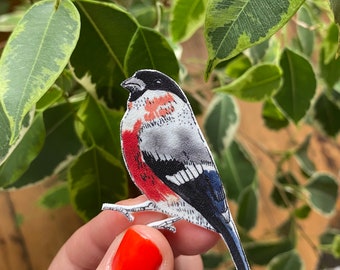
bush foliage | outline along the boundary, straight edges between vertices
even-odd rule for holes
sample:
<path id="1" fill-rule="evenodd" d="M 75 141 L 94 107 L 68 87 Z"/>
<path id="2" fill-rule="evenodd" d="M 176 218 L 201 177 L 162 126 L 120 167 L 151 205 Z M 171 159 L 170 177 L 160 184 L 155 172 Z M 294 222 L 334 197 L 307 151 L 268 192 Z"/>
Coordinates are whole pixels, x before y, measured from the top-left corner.
<path id="1" fill-rule="evenodd" d="M 103 202 L 112 202 L 126 198 L 130 193 L 127 173 L 120 153 L 119 123 L 125 109 L 127 94 L 119 84 L 138 69 L 150 68 L 162 71 L 181 83 L 189 76 L 180 57 L 181 43 L 191 38 L 202 26 L 209 59 L 198 59 L 206 62 L 204 78 L 212 82 L 213 97 L 205 111 L 203 128 L 211 147 L 230 199 L 238 204 L 236 218 L 251 264 L 268 265 L 268 269 L 302 269 L 303 263 L 296 249 L 300 219 L 307 219 L 312 210 L 328 216 L 334 212 L 339 190 L 338 181 L 332 173 L 319 171 L 308 154 L 311 134 L 299 145 L 276 154 L 276 174 L 270 200 L 278 206 L 287 210 L 288 221 L 279 228 L 272 228 L 276 234 L 275 241 L 250 238 L 250 230 L 256 226 L 257 208 L 260 199 L 258 171 L 267 169 L 256 166 L 256 162 L 246 148 L 236 137 L 240 114 L 235 99 L 263 103 L 262 116 L 267 128 L 273 130 L 285 129 L 290 125 L 310 125 L 331 140 L 336 138 L 340 129 L 340 75 L 339 38 L 340 6 L 336 0 L 328 2 L 319 0 L 245 0 L 176 0 L 171 2 L 151 0 L 120 1 L 70 0 L 43 0 L 23 6 L 20 10 L 0 16 L 0 31 L 12 32 L 0 59 L 0 185 L 3 189 L 23 187 L 53 175 L 58 175 L 61 183 L 42 197 L 41 203 L 53 208 L 71 202 L 77 213 L 86 221 L 98 213 Z M 339 232 L 330 231 L 322 238 L 320 248 L 339 256 Z M 303 172 L 303 181 L 285 165 L 293 159 Z M 216 259 L 212 261 L 205 257 L 206 264 L 216 264 Z M 199 103 L 190 96 L 195 106 Z"/>

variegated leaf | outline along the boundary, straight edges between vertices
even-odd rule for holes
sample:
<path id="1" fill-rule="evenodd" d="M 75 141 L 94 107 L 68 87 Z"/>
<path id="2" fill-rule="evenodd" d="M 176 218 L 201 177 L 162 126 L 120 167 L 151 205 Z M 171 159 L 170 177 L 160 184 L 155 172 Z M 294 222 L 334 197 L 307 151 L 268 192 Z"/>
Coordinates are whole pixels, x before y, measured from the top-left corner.
<path id="1" fill-rule="evenodd" d="M 265 40 L 277 32 L 295 13 L 305 0 L 281 0 L 277 1 L 267 0 L 210 0 L 207 6 L 205 26 L 205 36 L 209 54 L 209 58 L 206 70 L 206 77 L 208 77 L 213 68 L 220 62 L 231 58 L 246 49 Z"/>
<path id="2" fill-rule="evenodd" d="M 3 52 L 0 62 L 0 103 L 3 113 L 2 117 L 7 119 L 10 129 L 9 145 L 13 145 L 18 138 L 24 117 L 31 110 L 34 105 L 52 85 L 65 67 L 74 48 L 78 39 L 80 28 L 80 20 L 78 12 L 70 0 L 62 0 L 57 9 L 55 6 L 55 1 L 48 0 L 38 2 L 31 7 L 17 25 L 8 42 Z M 0 143 L 3 143 L 2 138 Z"/>

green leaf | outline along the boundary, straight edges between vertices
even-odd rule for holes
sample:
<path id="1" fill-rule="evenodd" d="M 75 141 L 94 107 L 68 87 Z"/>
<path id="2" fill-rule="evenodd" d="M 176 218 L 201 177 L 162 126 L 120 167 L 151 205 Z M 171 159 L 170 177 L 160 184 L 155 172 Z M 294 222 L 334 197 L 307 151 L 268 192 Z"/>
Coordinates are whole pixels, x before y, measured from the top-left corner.
<path id="1" fill-rule="evenodd" d="M 124 0 L 125 3 L 120 2 L 120 4 L 123 4 L 132 5 L 127 8 L 131 14 L 135 17 L 139 24 L 146 26 L 151 28 L 156 26 L 157 24 L 159 9 L 159 7 L 155 1 L 151 0 L 137 0 L 129 2 L 125 1 Z"/>
<path id="2" fill-rule="evenodd" d="M 330 24 L 329 28 L 328 28 L 326 37 L 325 38 L 322 43 L 322 53 L 324 53 L 323 58 L 323 63 L 326 64 L 335 59 L 338 48 L 339 42 L 338 37 L 339 39 L 339 30 L 336 24 Z"/>
<path id="3" fill-rule="evenodd" d="M 302 144 L 299 146 L 294 155 L 299 165 L 302 170 L 306 175 L 310 176 L 314 173 L 316 169 L 314 163 L 309 159 L 308 154 L 308 150 L 310 143 L 311 135 L 308 135 Z"/>
<path id="4" fill-rule="evenodd" d="M 325 232 L 320 236 L 320 242 L 322 245 L 326 245 L 331 244 L 334 240 L 335 236 L 340 235 L 340 231 L 339 229 L 331 228 L 327 228 Z"/>
<path id="5" fill-rule="evenodd" d="M 104 98 L 107 103 L 114 107 L 119 108 L 125 105 L 127 97 L 127 92 L 120 87 L 120 83 L 128 76 L 124 67 L 124 59 L 131 40 L 137 28 L 135 20 L 125 11 L 113 4 L 104 2 L 92 1 L 76 1 L 76 5 L 80 14 L 82 26 L 79 40 L 71 58 L 71 64 L 74 69 L 75 75 L 80 79 L 80 83 L 88 90 L 92 91 L 96 90 L 99 98 Z"/>
<path id="6" fill-rule="evenodd" d="M 125 171 L 119 160 L 98 147 L 93 147 L 82 154 L 81 154 L 69 169 L 68 176 L 68 184 L 71 198 L 71 202 L 77 212 L 84 220 L 88 220 L 92 218 L 100 212 L 102 203 L 107 202 L 114 202 L 126 198 L 127 194 L 127 180 Z"/>
<path id="7" fill-rule="evenodd" d="M 235 141 L 233 141 L 222 153 L 222 157 L 214 157 L 221 176 L 223 182 L 226 188 L 227 192 L 228 198 L 233 200 L 238 201 L 242 191 L 253 183 L 257 177 L 256 173 L 256 169 L 248 154 L 241 144 Z"/>
<path id="8" fill-rule="evenodd" d="M 236 103 L 232 97 L 228 95 L 216 95 L 213 100 L 209 105 L 204 123 L 204 130 L 208 140 L 211 146 L 213 151 L 219 155 L 222 155 L 222 153 L 229 145 L 233 139 L 236 131 L 239 124 L 239 111 L 238 107 Z"/>
<path id="9" fill-rule="evenodd" d="M 48 0 L 38 2 L 31 7 L 17 25 L 8 42 L 3 52 L 0 62 L 0 101 L 10 126 L 10 144 L 14 143 L 18 137 L 23 119 L 35 104 L 52 85 L 66 65 L 78 39 L 80 27 L 79 15 L 77 11 L 70 0 L 63 0 L 60 4 L 57 10 L 55 10 L 55 1 Z"/>
<path id="10" fill-rule="evenodd" d="M 264 103 L 263 102 L 262 116 L 267 127 L 274 130 L 278 130 L 287 126 L 288 126 L 289 122 L 285 116 L 281 111 L 275 104 L 275 103 L 271 97 L 270 99 L 266 99 Z"/>
<path id="11" fill-rule="evenodd" d="M 306 59 L 299 55 L 288 49 L 285 49 L 281 57 L 280 64 L 283 71 L 283 84 L 281 88 L 277 93 L 274 98 L 277 104 L 286 115 L 290 119 L 297 123 L 305 116 L 310 106 L 316 90 L 316 79 L 311 65 Z"/>
<path id="12" fill-rule="evenodd" d="M 56 103 L 58 99 L 62 98 L 63 92 L 57 85 L 53 85 L 40 99 L 37 103 L 36 106 L 36 110 L 40 112 L 44 111 L 45 110 L 50 106 Z"/>
<path id="13" fill-rule="evenodd" d="M 103 98 L 109 106 L 119 109 L 125 106 L 128 93 L 120 87 L 120 83 L 127 77 L 133 73 L 138 69 L 145 68 L 155 68 L 177 79 L 179 68 L 177 60 L 171 48 L 165 38 L 158 33 L 148 28 L 140 26 L 136 20 L 124 10 L 111 3 L 84 0 L 76 2 L 81 18 L 82 24 L 80 38 L 75 50 L 71 58 L 71 64 L 74 69 L 75 75 L 80 79 L 80 83 L 88 90 L 92 92 L 95 90 L 99 99 Z"/>
<path id="14" fill-rule="evenodd" d="M 302 6 L 299 10 L 297 14 L 297 18 L 300 23 L 297 27 L 297 31 L 299 43 L 301 47 L 301 52 L 310 57 L 313 52 L 315 40 L 313 39 L 315 38 L 314 31 L 310 29 L 312 27 L 314 23 L 312 19 L 312 16 L 309 11 L 305 6 Z"/>
<path id="15" fill-rule="evenodd" d="M 239 197 L 238 206 L 237 218 L 236 219 L 238 224 L 243 228 L 248 231 L 254 227 L 256 223 L 257 218 L 258 202 L 257 193 L 253 186 L 247 186 L 241 193 Z"/>
<path id="16" fill-rule="evenodd" d="M 333 241 L 332 246 L 332 253 L 336 258 L 340 258 L 340 235 L 336 235 Z"/>
<path id="17" fill-rule="evenodd" d="M 170 29 L 173 41 L 176 42 L 182 42 L 191 37 L 195 33 L 198 28 L 202 26 L 204 21 L 206 8 L 207 0 L 196 0 L 192 1 L 182 0 L 176 0 L 173 5 L 172 16 L 170 24 Z"/>
<path id="18" fill-rule="evenodd" d="M 0 187 L 5 187 L 15 182 L 27 169 L 31 163 L 38 154 L 42 147 L 45 139 L 45 132 L 43 119 L 41 114 L 38 114 L 34 119 L 32 123 L 25 134 L 22 139 L 11 153 L 9 157 L 0 167 Z"/>
<path id="19" fill-rule="evenodd" d="M 226 75 L 230 77 L 231 78 L 236 78 L 240 77 L 244 73 L 252 66 L 250 61 L 248 57 L 246 55 L 242 54 L 240 54 L 240 55 L 229 61 L 231 62 L 228 63 L 225 71 Z"/>
<path id="20" fill-rule="evenodd" d="M 135 34 L 132 38 L 126 55 L 124 65 L 128 74 L 131 75 L 136 71 L 140 69 L 149 68 L 158 70 L 166 74 L 176 80 L 178 79 L 179 65 L 176 57 L 173 50 L 169 44 L 163 36 L 157 32 L 151 29 L 144 27 L 139 27 Z"/>
<path id="21" fill-rule="evenodd" d="M 183 89 L 190 104 L 195 116 L 197 116 L 202 114 L 202 105 L 197 99 L 194 95 L 184 89 Z"/>
<path id="22" fill-rule="evenodd" d="M 279 226 L 276 230 L 277 231 L 277 235 L 282 239 L 284 238 L 288 238 L 291 242 L 292 243 L 297 243 L 297 233 L 296 235 L 297 228 L 297 224 L 295 219 L 294 219 L 290 214 L 287 219 L 281 224 Z"/>
<path id="23" fill-rule="evenodd" d="M 334 257 L 339 259 L 340 257 L 340 231 L 337 229 L 333 228 L 329 228 L 321 235 L 320 240 L 321 245 L 322 243 L 322 250 L 328 252 L 326 253 L 331 253 Z"/>
<path id="24" fill-rule="evenodd" d="M 245 250 L 247 255 L 249 259 L 250 260 L 255 263 L 261 265 L 265 265 L 269 263 L 271 259 L 278 255 L 288 251 L 294 248 L 294 247 L 293 243 L 288 239 L 290 238 L 285 238 L 277 241 L 259 242 L 259 241 L 248 244 L 245 246 Z"/>
<path id="25" fill-rule="evenodd" d="M 51 188 L 45 193 L 40 197 L 38 202 L 40 206 L 50 209 L 55 209 L 68 205 L 70 202 L 70 197 L 67 184 L 68 183 L 64 182 L 60 184 Z"/>
<path id="26" fill-rule="evenodd" d="M 330 0 L 331 9 L 332 9 L 334 16 L 334 21 L 338 24 L 340 25 L 340 4 L 338 0 Z"/>
<path id="27" fill-rule="evenodd" d="M 76 82 L 73 74 L 71 70 L 67 68 L 64 69 L 64 70 L 58 78 L 55 83 L 58 87 L 64 91 L 65 95 L 71 96 L 75 92 L 79 90 L 79 88 Z"/>
<path id="28" fill-rule="evenodd" d="M 295 177 L 292 173 L 278 173 L 276 176 L 276 180 L 277 186 L 274 187 L 271 193 L 271 198 L 276 205 L 286 208 L 290 206 L 290 204 L 294 204 L 296 202 L 297 198 L 292 192 L 292 187 L 300 185 L 298 183 L 298 182 Z"/>
<path id="29" fill-rule="evenodd" d="M 225 256 L 224 254 L 214 253 L 205 253 L 207 254 L 202 254 L 202 258 L 204 266 L 204 269 L 215 269 L 225 260 Z"/>
<path id="30" fill-rule="evenodd" d="M 38 156 L 31 163 L 28 169 L 12 186 L 17 187 L 21 187 L 31 183 L 34 183 L 48 176 L 59 173 L 58 172 L 57 168 L 61 169 L 72 161 L 72 157 L 76 155 L 82 147 L 74 129 L 74 121 L 75 113 L 79 106 L 79 103 L 63 103 L 45 110 L 43 114 L 46 133 L 45 142 Z M 60 166 L 62 162 L 63 166 Z"/>
<path id="31" fill-rule="evenodd" d="M 17 228 L 21 227 L 24 222 L 25 219 L 23 215 L 19 213 L 15 213 L 15 223 L 16 227 L 19 227 Z"/>
<path id="32" fill-rule="evenodd" d="M 279 87 L 281 82 L 281 71 L 279 67 L 275 65 L 267 64 L 262 64 L 253 66 L 246 71 L 243 75 L 229 84 L 217 88 L 213 90 L 217 92 L 222 92 L 231 94 L 241 99 L 248 101 L 260 101 L 266 98 L 271 96 Z"/>
<path id="33" fill-rule="evenodd" d="M 22 124 L 20 131 L 19 136 L 17 140 L 14 144 L 10 145 L 10 133 L 11 135 L 10 125 L 7 117 L 6 116 L 0 102 L 0 157 L 0 165 L 4 163 L 5 161 L 13 151 L 20 142 L 21 140 L 25 135 L 27 130 L 32 123 L 32 122 L 34 118 L 34 110 L 32 109 L 25 117 Z"/>
<path id="34" fill-rule="evenodd" d="M 24 10 L 16 10 L 10 13 L 0 15 L 0 32 L 12 32 L 17 24 L 23 16 L 25 12 Z"/>
<path id="35" fill-rule="evenodd" d="M 243 1 L 217 0 L 210 0 L 207 6 L 205 26 L 205 35 L 209 56 L 206 72 L 206 77 L 208 77 L 214 67 L 220 62 L 229 59 L 238 54 L 247 48 L 260 43 L 267 39 L 278 31 L 294 14 L 302 4 L 304 0 L 288 0 L 279 2 L 268 0 L 247 0 Z"/>
<path id="36" fill-rule="evenodd" d="M 305 187 L 305 191 L 307 192 L 310 205 L 313 209 L 319 212 L 324 215 L 332 214 L 335 209 L 336 202 L 338 197 L 338 189 L 339 187 L 336 179 L 332 176 L 328 174 L 324 173 L 315 173 Z"/>
<path id="37" fill-rule="evenodd" d="M 303 205 L 300 207 L 295 209 L 294 211 L 294 215 L 299 218 L 302 219 L 306 219 L 309 215 L 311 211 L 311 208 L 307 205 Z"/>
<path id="38" fill-rule="evenodd" d="M 269 39 L 268 49 L 266 50 L 264 55 L 262 59 L 262 62 L 277 63 L 279 63 L 280 58 L 283 48 L 283 46 L 278 38 L 273 37 Z"/>
<path id="39" fill-rule="evenodd" d="M 121 157 L 120 142 L 120 121 L 123 115 L 123 111 L 110 110 L 104 105 L 90 95 L 85 99 L 82 103 L 77 113 L 77 118 L 75 124 L 76 130 L 78 135 L 86 146 L 90 147 L 94 145 L 98 146 L 119 159 Z"/>
<path id="40" fill-rule="evenodd" d="M 254 64 L 257 64 L 261 62 L 261 61 L 265 56 L 269 48 L 269 39 L 266 40 L 254 46 L 252 46 L 249 50 L 250 56 Z"/>
<path id="41" fill-rule="evenodd" d="M 327 97 L 325 93 L 322 93 L 318 98 L 315 103 L 314 108 L 314 118 L 316 122 L 318 128 L 320 128 L 327 134 L 334 137 L 339 133 L 340 129 L 340 121 L 338 121 L 338 120 L 340 116 L 340 108 L 333 102 Z"/>
<path id="42" fill-rule="evenodd" d="M 9 121 L 5 114 L 5 113 L 1 104 L 0 102 L 0 152 L 0 165 L 3 163 L 16 146 L 16 144 L 10 146 L 10 135 L 11 133 Z M 22 129 L 22 133 L 20 137 L 17 142 L 18 143 L 23 136 L 26 130 Z M 29 117 L 29 114 L 28 116 L 30 120 L 33 119 Z"/>
<path id="43" fill-rule="evenodd" d="M 323 78 L 327 85 L 328 89 L 333 89 L 336 84 L 340 82 L 340 71 L 339 73 L 340 67 L 340 57 L 336 58 L 334 54 L 330 55 L 327 55 L 327 51 L 324 45 L 320 53 L 320 61 L 319 66 L 321 73 L 321 77 Z"/>
<path id="44" fill-rule="evenodd" d="M 268 270 L 300 270 L 304 269 L 303 263 L 299 255 L 295 250 L 291 250 L 291 251 L 280 254 L 274 257 L 270 262 L 268 266 Z"/>

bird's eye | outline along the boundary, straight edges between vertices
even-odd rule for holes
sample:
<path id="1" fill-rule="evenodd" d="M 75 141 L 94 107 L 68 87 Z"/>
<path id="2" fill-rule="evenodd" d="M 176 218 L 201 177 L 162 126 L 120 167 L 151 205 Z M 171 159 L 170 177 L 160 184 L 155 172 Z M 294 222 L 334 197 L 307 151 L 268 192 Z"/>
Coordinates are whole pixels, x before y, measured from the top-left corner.
<path id="1" fill-rule="evenodd" d="M 161 84 L 163 82 L 159 79 L 156 79 L 154 82 L 157 84 Z"/>

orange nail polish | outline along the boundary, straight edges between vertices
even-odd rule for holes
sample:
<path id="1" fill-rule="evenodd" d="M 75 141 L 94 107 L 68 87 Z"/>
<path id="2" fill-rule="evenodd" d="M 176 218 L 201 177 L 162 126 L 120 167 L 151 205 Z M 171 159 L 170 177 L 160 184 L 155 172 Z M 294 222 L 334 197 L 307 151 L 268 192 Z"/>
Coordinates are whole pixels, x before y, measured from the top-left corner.
<path id="1" fill-rule="evenodd" d="M 115 256 L 113 260 L 111 269 L 116 270 L 156 270 L 160 267 L 162 260 L 162 256 L 156 245 L 150 240 L 141 235 L 132 229 L 128 229 L 123 238 L 119 246 Z"/>

